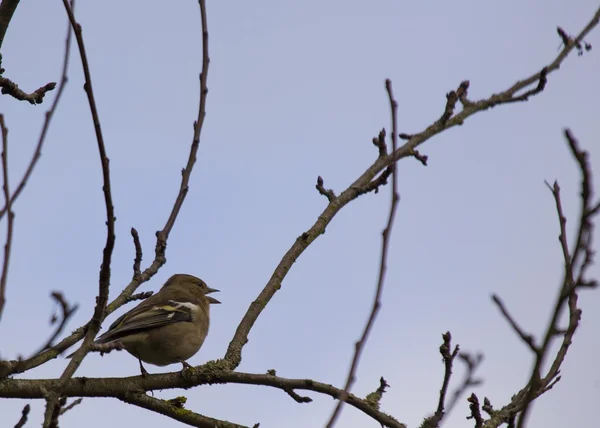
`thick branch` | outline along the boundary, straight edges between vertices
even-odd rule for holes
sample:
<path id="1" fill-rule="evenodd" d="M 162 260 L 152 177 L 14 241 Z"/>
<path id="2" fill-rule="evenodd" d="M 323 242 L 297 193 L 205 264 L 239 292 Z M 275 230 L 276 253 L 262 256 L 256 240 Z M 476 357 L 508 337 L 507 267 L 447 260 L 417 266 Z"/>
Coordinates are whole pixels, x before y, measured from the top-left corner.
<path id="1" fill-rule="evenodd" d="M 159 413 L 190 426 L 201 428 L 250 428 L 245 426 L 236 424 L 226 421 L 219 420 L 208 417 L 202 415 L 180 407 L 173 404 L 167 400 L 163 400 L 149 396 L 142 393 L 129 392 L 117 397 L 122 401 L 154 412 Z"/>
<path id="2" fill-rule="evenodd" d="M 255 374 L 229 371 L 222 369 L 228 365 L 222 362 L 210 362 L 202 366 L 197 367 L 184 377 L 178 372 L 159 374 L 153 374 L 146 377 L 139 376 L 122 378 L 72 378 L 64 386 L 61 393 L 66 397 L 114 397 L 121 398 L 126 392 L 137 393 L 143 393 L 149 391 L 181 388 L 188 389 L 199 385 L 228 383 L 267 386 L 279 389 L 284 392 L 296 390 L 314 391 L 336 399 L 341 395 L 342 390 L 333 386 L 308 379 L 290 379 L 268 374 Z M 45 390 L 52 384 L 53 380 L 29 380 L 12 378 L 0 381 L 0 397 L 11 398 L 25 398 L 34 399 L 44 398 Z M 346 402 L 371 417 L 385 426 L 393 428 L 406 428 L 404 424 L 400 423 L 392 417 L 380 411 L 367 400 L 359 398 L 352 394 L 348 394 Z"/>

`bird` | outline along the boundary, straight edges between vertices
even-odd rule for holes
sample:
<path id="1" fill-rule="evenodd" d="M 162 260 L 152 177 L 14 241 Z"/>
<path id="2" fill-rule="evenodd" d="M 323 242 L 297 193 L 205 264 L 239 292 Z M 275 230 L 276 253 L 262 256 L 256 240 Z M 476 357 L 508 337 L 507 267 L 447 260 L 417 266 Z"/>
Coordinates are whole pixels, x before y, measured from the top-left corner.
<path id="1" fill-rule="evenodd" d="M 119 342 L 126 351 L 138 359 L 141 372 L 144 377 L 149 375 L 141 362 L 159 366 L 165 366 L 176 363 L 182 363 L 183 369 L 191 367 L 186 361 L 197 353 L 204 342 L 209 330 L 210 304 L 220 304 L 220 301 L 209 295 L 220 290 L 211 288 L 202 280 L 194 276 L 186 274 L 175 274 L 168 279 L 159 291 L 117 319 L 106 332 L 96 339 L 95 344 L 108 344 Z"/>

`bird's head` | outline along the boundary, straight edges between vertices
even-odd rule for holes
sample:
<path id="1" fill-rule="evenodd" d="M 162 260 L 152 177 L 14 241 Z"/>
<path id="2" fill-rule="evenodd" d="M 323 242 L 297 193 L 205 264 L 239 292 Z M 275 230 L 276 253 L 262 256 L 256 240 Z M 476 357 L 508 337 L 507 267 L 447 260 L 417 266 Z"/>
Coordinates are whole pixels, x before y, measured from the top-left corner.
<path id="1" fill-rule="evenodd" d="M 192 275 L 186 274 L 175 274 L 169 278 L 163 287 L 164 288 L 168 287 L 175 284 L 184 285 L 188 285 L 194 287 L 193 289 L 198 289 L 203 293 L 210 304 L 220 304 L 221 302 L 208 294 L 221 291 L 210 287 L 202 280 Z"/>

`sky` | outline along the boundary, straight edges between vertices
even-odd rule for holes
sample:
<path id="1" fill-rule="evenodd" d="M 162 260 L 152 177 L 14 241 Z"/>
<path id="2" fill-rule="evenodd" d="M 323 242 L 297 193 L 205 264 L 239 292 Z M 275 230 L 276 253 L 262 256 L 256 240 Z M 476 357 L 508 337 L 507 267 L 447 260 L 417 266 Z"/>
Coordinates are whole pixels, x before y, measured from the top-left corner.
<path id="1" fill-rule="evenodd" d="M 321 174 L 327 187 L 340 193 L 377 158 L 371 139 L 390 122 L 384 79 L 391 78 L 398 103 L 398 122 L 401 132 L 418 133 L 442 114 L 447 92 L 470 79 L 469 97 L 475 100 L 503 90 L 553 60 L 560 48 L 557 24 L 573 35 L 585 26 L 599 5 L 591 0 L 474 1 L 306 1 L 207 2 L 211 57 L 206 120 L 190 190 L 169 241 L 166 266 L 138 291 L 155 290 L 173 273 L 192 273 L 219 290 L 222 305 L 213 308 L 210 333 L 201 351 L 189 361 L 194 365 L 222 357 L 239 321 L 289 247 L 315 221 L 328 202 L 313 187 Z M 390 251 L 383 305 L 362 358 L 353 392 L 362 397 L 376 389 L 382 375 L 391 386 L 382 401 L 382 409 L 413 428 L 435 410 L 444 369 L 439 353 L 442 333 L 449 330 L 462 349 L 486 355 L 478 374 L 485 382 L 472 390 L 499 409 L 526 383 L 534 358 L 509 327 L 489 297 L 496 292 L 525 329 L 538 337 L 543 333 L 563 273 L 554 200 L 543 181 L 559 180 L 571 239 L 579 210 L 579 173 L 562 134 L 567 126 L 590 153 L 597 190 L 600 186 L 599 56 L 600 30 L 596 29 L 587 40 L 596 48 L 580 57 L 574 54 L 548 80 L 547 90 L 525 103 L 498 107 L 469 118 L 464 125 L 440 134 L 420 147 L 430 160 L 427 168 L 410 158 L 398 163 L 400 200 Z M 136 226 L 144 249 L 144 268 L 153 256 L 155 231 L 163 227 L 179 187 L 180 172 L 187 159 L 197 110 L 201 47 L 200 17 L 196 2 L 108 1 L 79 3 L 75 11 L 83 30 L 111 170 L 117 235 L 112 267 L 111 300 L 130 282 L 134 252 L 129 230 Z M 0 325 L 0 352 L 3 359 L 33 352 L 52 333 L 48 321 L 56 309 L 48 295 L 55 289 L 80 306 L 65 334 L 86 322 L 92 314 L 105 235 L 101 169 L 78 53 L 74 47 L 67 86 L 34 175 L 17 203 L 6 307 Z M 388 187 L 380 193 L 363 196 L 343 209 L 319 239 L 299 258 L 250 334 L 239 370 L 260 373 L 274 368 L 282 376 L 343 385 L 353 350 L 371 308 L 380 254 L 381 236 L 389 206 Z M 597 291 L 584 291 L 579 298 L 584 316 L 562 371 L 562 381 L 534 404 L 529 427 L 592 426 L 597 420 L 596 406 L 600 397 L 600 369 L 597 364 L 600 297 Z M 157 397 L 188 396 L 187 409 L 252 427 L 323 427 L 336 402 L 308 391 L 314 403 L 298 404 L 281 391 L 255 386 L 217 385 L 155 393 Z M 5 75 L 29 91 L 60 77 L 67 19 L 61 2 L 21 2 L 8 30 L 2 51 Z M 32 154 L 53 92 L 36 107 L 2 95 L 0 107 L 9 130 L 10 183 L 17 184 Z M 88 399 L 61 418 L 61 427 L 104 427 L 106 420 L 89 415 L 111 415 L 116 426 L 176 427 L 179 422 L 111 399 Z M 89 377 L 137 375 L 138 362 L 126 353 L 87 356 L 76 375 Z M 375 427 L 379 424 L 347 405 L 337 427 Z M 68 362 L 60 357 L 20 377 L 43 378 L 60 376 Z M 472 427 L 465 398 L 443 425 L 449 428 Z M 3 423 L 16 424 L 25 400 L 0 400 Z M 44 401 L 33 401 L 28 427 L 41 425 Z M 148 367 L 151 373 L 179 370 L 179 366 Z M 453 386 L 460 380 L 464 368 L 457 364 Z M 132 304 L 107 318 L 107 325 Z M 589 273 L 598 279 L 600 270 L 596 265 Z"/>

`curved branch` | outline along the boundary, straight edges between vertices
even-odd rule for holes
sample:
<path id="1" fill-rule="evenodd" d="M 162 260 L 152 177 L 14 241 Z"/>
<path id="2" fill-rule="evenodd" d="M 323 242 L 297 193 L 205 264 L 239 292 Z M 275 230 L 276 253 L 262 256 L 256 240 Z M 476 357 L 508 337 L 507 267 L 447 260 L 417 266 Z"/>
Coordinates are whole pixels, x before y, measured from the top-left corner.
<path id="1" fill-rule="evenodd" d="M 242 358 L 242 349 L 248 341 L 249 332 L 260 315 L 275 294 L 281 287 L 283 280 L 293 265 L 310 244 L 325 232 L 327 226 L 342 208 L 362 194 L 376 176 L 388 167 L 404 157 L 415 157 L 415 149 L 429 139 L 447 129 L 463 124 L 466 119 L 475 114 L 498 105 L 526 101 L 525 97 L 516 94 L 537 82 L 536 90 L 529 94 L 534 95 L 543 90 L 548 75 L 557 70 L 565 59 L 581 42 L 586 35 L 597 25 L 600 18 L 600 7 L 592 19 L 575 39 L 566 44 L 556 58 L 549 64 L 527 78 L 517 82 L 502 92 L 473 103 L 467 99 L 468 82 L 463 82 L 456 91 L 451 91 L 447 96 L 447 103 L 443 115 L 431 125 L 419 133 L 411 135 L 401 134 L 409 141 L 387 156 L 381 156 L 353 183 L 334 200 L 330 202 L 311 227 L 296 240 L 282 258 L 265 286 L 249 307 L 230 342 L 224 358 L 231 369 L 238 367 Z M 453 116 L 455 107 L 459 100 L 463 107 L 462 111 Z"/>
<path id="2" fill-rule="evenodd" d="M 19 3 L 19 0 L 2 0 L 0 3 L 0 47 L 2 46 L 8 27 L 16 9 Z M 1 66 L 1 56 L 0 58 L 0 68 Z"/>

